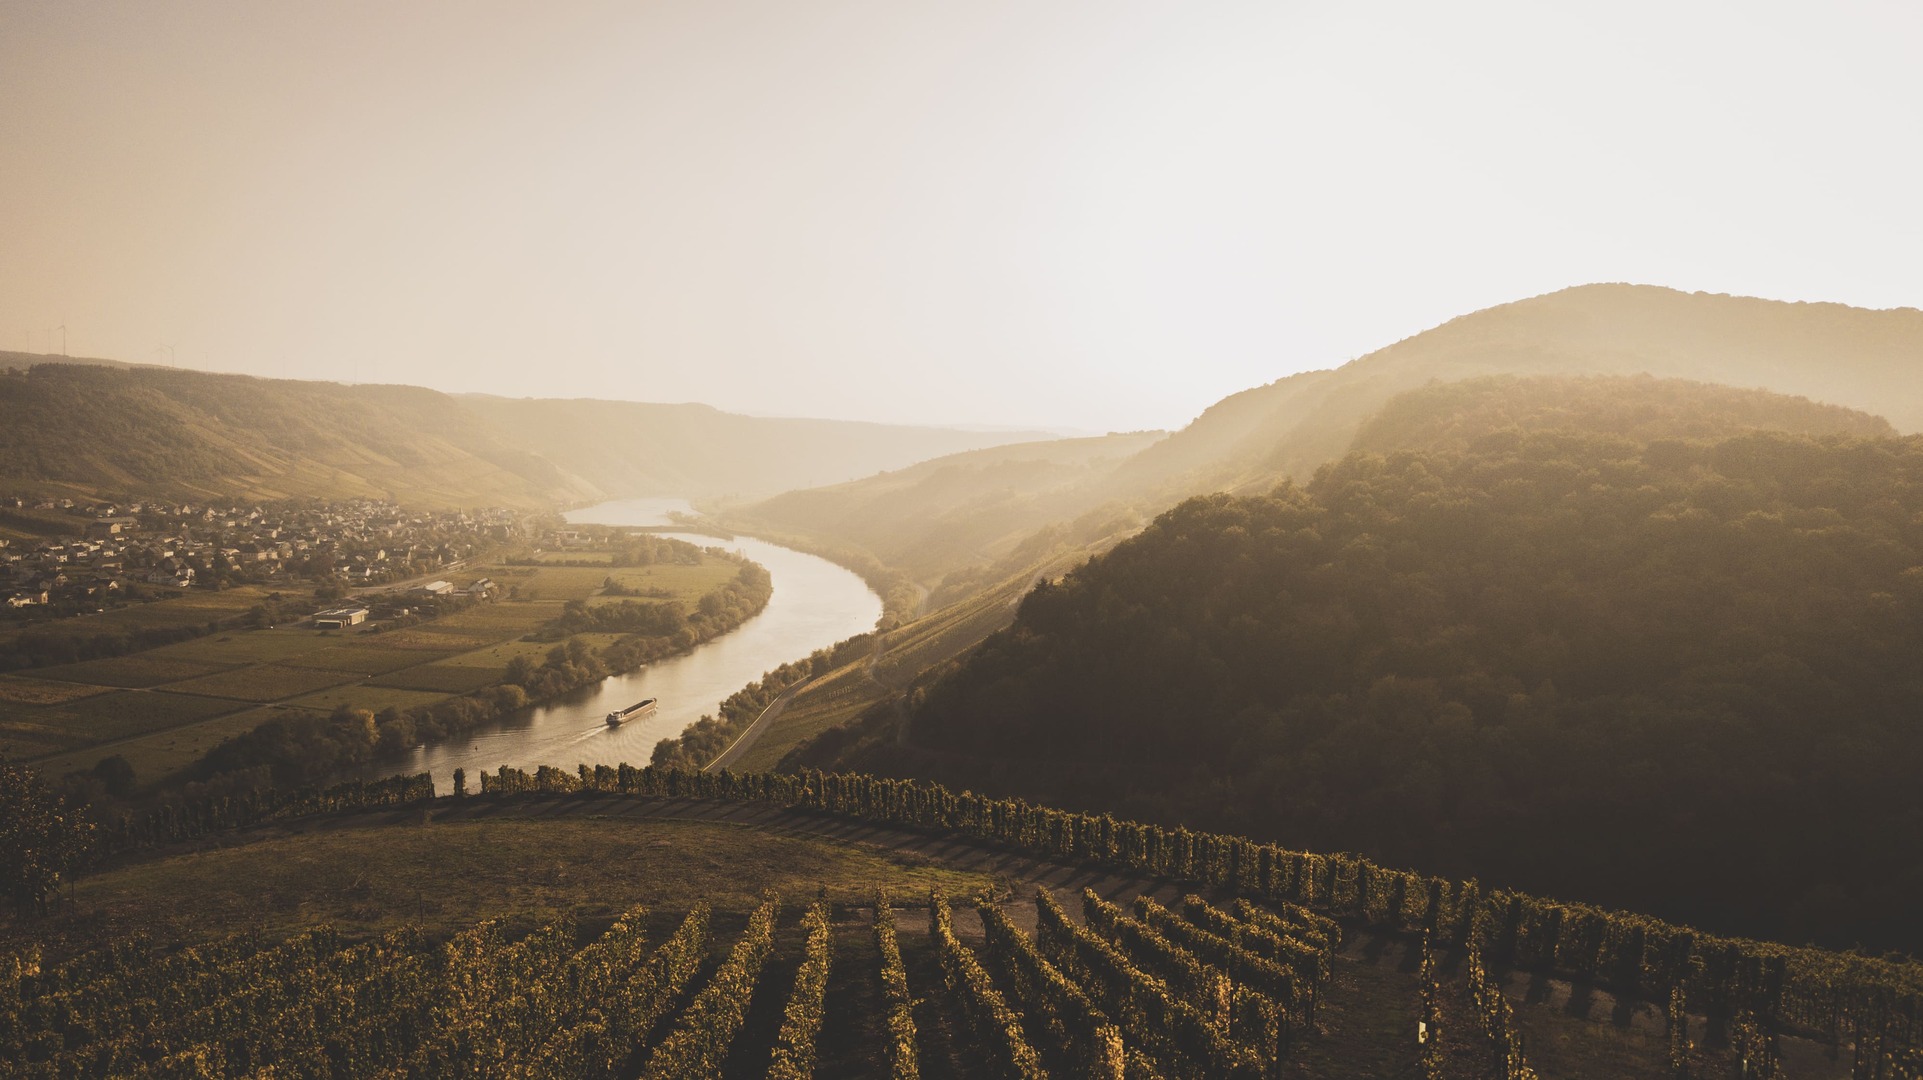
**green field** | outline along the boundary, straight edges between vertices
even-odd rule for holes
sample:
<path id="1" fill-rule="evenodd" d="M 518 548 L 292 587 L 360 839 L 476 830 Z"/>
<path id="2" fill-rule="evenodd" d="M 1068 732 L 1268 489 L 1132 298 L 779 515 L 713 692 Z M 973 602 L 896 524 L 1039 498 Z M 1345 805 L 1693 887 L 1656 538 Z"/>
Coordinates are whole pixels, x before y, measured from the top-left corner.
<path id="1" fill-rule="evenodd" d="M 389 647 L 382 641 L 390 635 L 372 635 L 344 644 L 330 644 L 309 654 L 291 659 L 291 665 L 314 670 L 339 673 L 343 676 L 377 676 L 418 664 L 431 663 L 450 653 L 433 650 Z"/>
<path id="2" fill-rule="evenodd" d="M 244 702 L 161 691 L 114 690 L 47 705 L 0 701 L 0 753 L 29 760 L 64 751 L 110 742 L 149 732 L 173 728 L 246 708 Z"/>
<path id="3" fill-rule="evenodd" d="M 238 615 L 259 604 L 270 592 L 281 591 L 261 586 L 243 586 L 220 591 L 193 590 L 170 599 L 132 605 L 98 614 L 87 614 L 35 625 L 30 628 L 34 632 L 64 633 L 85 636 L 122 633 L 132 630 L 159 628 L 204 627 L 209 621 Z M 0 648 L 10 643 L 23 629 L 11 628 L 0 631 Z"/>
<path id="4" fill-rule="evenodd" d="M 500 670 L 481 667 L 436 663 L 418 665 L 370 679 L 365 685 L 371 688 L 389 687 L 446 694 L 463 694 L 490 685 L 500 680 Z"/>
<path id="5" fill-rule="evenodd" d="M 522 598 L 482 603 L 437 619 L 395 629 L 364 628 L 320 632 L 297 625 L 246 631 L 227 631 L 131 655 L 0 676 L 0 753 L 28 761 L 53 775 L 90 767 L 106 753 L 121 753 L 134 762 L 141 782 L 154 782 L 272 714 L 257 707 L 278 703 L 326 713 L 341 705 L 377 710 L 425 705 L 494 684 L 510 659 L 520 656 L 539 662 L 555 643 L 522 640 L 559 616 L 568 600 L 590 598 L 610 575 L 635 588 L 660 588 L 689 603 L 734 578 L 739 568 L 727 560 L 704 558 L 699 566 L 595 567 L 476 567 L 466 577 L 488 576 L 522 589 Z M 194 625 L 243 611 L 265 597 L 264 589 L 236 589 L 218 593 L 195 593 L 141 608 L 56 622 L 51 629 L 90 633 L 139 625 Z M 584 642 L 599 649 L 618 639 L 618 634 L 585 635 Z"/>
<path id="6" fill-rule="evenodd" d="M 490 641 L 486 636 L 438 632 L 429 625 L 417 625 L 398 629 L 360 636 L 366 643 L 364 647 L 390 651 L 399 650 L 421 653 L 443 654 L 470 650 Z M 415 662 L 430 662 L 434 657 L 421 657 Z"/>
<path id="7" fill-rule="evenodd" d="M 276 705 L 251 708 L 170 729 L 142 734 L 122 741 L 59 754 L 34 762 L 34 767 L 49 775 L 57 776 L 72 771 L 84 771 L 109 754 L 121 755 L 132 765 L 138 782 L 148 783 L 165 777 L 192 764 L 226 739 L 252 730 L 270 718 L 292 712 L 307 711 Z"/>
<path id="8" fill-rule="evenodd" d="M 0 676 L 0 704 L 52 705 L 103 692 L 105 687 L 54 681 L 22 676 Z"/>
<path id="9" fill-rule="evenodd" d="M 288 660 L 310 654 L 328 646 L 333 640 L 332 635 L 322 635 L 308 629 L 286 627 L 282 628 L 230 632 L 163 647 L 141 654 L 148 657 L 177 659 L 227 665 Z"/>
<path id="10" fill-rule="evenodd" d="M 37 718 L 6 707 L 0 707 L 0 755 L 19 760 L 29 760 L 56 753 L 71 745 L 73 741 L 64 733 L 70 719 L 63 714 L 55 717 L 44 724 Z"/>
<path id="11" fill-rule="evenodd" d="M 536 562 L 544 564 L 556 564 L 568 562 L 581 562 L 607 564 L 612 560 L 612 553 L 603 551 L 563 551 L 542 551 L 529 556 Z"/>
<path id="12" fill-rule="evenodd" d="M 334 687 L 290 700 L 288 704 L 323 712 L 330 712 L 341 707 L 364 709 L 377 713 L 389 707 L 404 709 L 421 705 L 430 705 L 449 697 L 449 693 L 394 688 L 358 682 Z"/>
<path id="13" fill-rule="evenodd" d="M 277 664 L 259 664 L 173 684 L 169 690 L 262 703 L 283 700 L 307 694 L 342 682 L 351 677 L 337 671 L 328 671 Z"/>
<path id="14" fill-rule="evenodd" d="M 536 662 L 540 661 L 552 647 L 552 643 L 538 642 L 510 641 L 455 655 L 438 662 L 441 666 L 478 668 L 497 672 L 503 669 L 513 657 L 522 656 Z"/>
<path id="15" fill-rule="evenodd" d="M 34 670 L 37 677 L 99 686 L 129 688 L 147 688 L 212 674 L 226 669 L 227 665 L 198 662 L 146 653 L 84 662 Z"/>
<path id="16" fill-rule="evenodd" d="M 609 576 L 631 589 L 663 589 L 676 598 L 689 602 L 734 578 L 739 569 L 733 562 L 705 557 L 699 566 L 664 564 L 627 568 L 551 566 L 519 569 L 532 571 L 522 576 L 498 579 L 504 584 L 518 585 L 522 599 L 534 598 L 548 601 L 586 599 L 598 593 Z"/>

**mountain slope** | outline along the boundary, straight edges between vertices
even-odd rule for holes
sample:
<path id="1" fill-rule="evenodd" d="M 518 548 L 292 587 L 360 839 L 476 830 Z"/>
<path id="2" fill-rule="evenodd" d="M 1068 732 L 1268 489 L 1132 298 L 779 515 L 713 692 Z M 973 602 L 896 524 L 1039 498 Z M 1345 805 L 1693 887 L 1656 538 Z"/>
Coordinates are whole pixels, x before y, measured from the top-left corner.
<path id="1" fill-rule="evenodd" d="M 1363 424 L 1397 396 L 1430 384 L 1496 375 L 1648 375 L 1769 390 L 1876 413 L 1904 432 L 1923 430 L 1923 313 L 1913 309 L 1873 311 L 1832 304 L 1795 304 L 1628 285 L 1589 285 L 1469 314 L 1331 370 L 1298 374 L 1227 397 L 1181 430 L 1110 468 L 1048 493 L 1063 508 L 1052 519 L 1060 524 L 1094 506 L 1113 504 L 1153 514 L 1192 494 L 1221 490 L 1264 492 L 1282 479 L 1304 480 L 1349 450 Z M 871 514 L 856 529 L 808 512 L 808 500 L 785 498 L 743 511 L 771 527 L 884 550 L 915 550 L 920 518 L 905 512 L 891 529 Z M 1013 485 L 1001 493 L 982 492 L 984 519 L 972 523 L 977 531 L 1039 527 L 1032 516 L 999 520 L 996 498 L 1017 498 L 1023 489 Z M 929 582 L 993 557 L 923 557 L 915 572 Z M 1754 426 L 1776 429 L 1783 422 L 1764 418 Z M 838 497 L 859 502 L 862 496 L 846 491 Z"/>
<path id="2" fill-rule="evenodd" d="M 1923 439 L 1812 439 L 1773 434 L 1649 442 L 1558 432 L 1485 437 L 1472 450 L 1353 455 L 1275 496 L 1194 498 L 1059 584 L 1030 594 L 1016 619 L 927 692 L 909 727 L 911 748 L 877 745 L 842 766 L 904 768 L 958 787 L 1080 803 L 1204 827 L 1233 827 L 1685 918 L 1712 927 L 1913 950 L 1923 946 L 1912 914 L 1923 901 L 1923 727 Z"/>
<path id="3" fill-rule="evenodd" d="M 1406 449 L 1467 450 L 1495 433 L 1522 434 L 1549 431 L 1612 436 L 1642 443 L 1660 439 L 1718 439 L 1761 430 L 1811 436 L 1892 437 L 1897 433 L 1887 420 L 1864 412 L 1765 391 L 1646 376 L 1523 376 L 1501 375 L 1437 383 L 1399 395 L 1360 427 L 1352 449 L 1383 454 Z"/>
<path id="4" fill-rule="evenodd" d="M 950 455 L 842 485 L 788 492 L 725 519 L 749 526 L 777 522 L 779 529 L 817 535 L 832 534 L 921 579 L 938 576 L 953 564 L 1003 556 L 1038 529 L 1094 511 L 1098 479 L 1165 435 L 1160 431 L 1022 443 Z"/>
<path id="5" fill-rule="evenodd" d="M 1015 441 L 1027 435 L 813 420 L 765 419 L 725 413 L 705 406 L 455 397 L 424 388 L 268 379 L 149 366 L 87 362 L 26 364 L 0 369 L 0 471 L 10 491 L 181 498 L 380 497 L 422 506 L 501 505 L 538 507 L 618 496 L 669 495 L 698 498 L 738 492 L 769 492 L 815 482 L 844 480 L 962 449 Z"/>
<path id="6" fill-rule="evenodd" d="M 1171 479 L 1185 480 L 1189 491 L 1266 486 L 1279 476 L 1305 480 L 1316 468 L 1346 451 L 1360 425 L 1397 394 L 1426 384 L 1496 374 L 1644 374 L 1768 390 L 1882 414 L 1901 432 L 1923 431 L 1923 395 L 1914 374 L 1923 364 L 1923 310 L 1870 311 L 1837 304 L 1805 304 L 1677 291 L 1657 286 L 1585 285 L 1468 314 L 1332 370 L 1305 373 L 1233 396 L 1117 472 L 1113 483 L 1138 490 L 1163 490 Z"/>
<path id="7" fill-rule="evenodd" d="M 14 484 L 46 489 L 183 498 L 382 497 L 419 505 L 544 505 L 553 500 L 590 498 L 598 491 L 479 424 L 446 395 L 420 388 L 271 380 L 160 368 L 120 370 L 98 366 L 45 364 L 0 376 L 0 472 Z"/>
<path id="8" fill-rule="evenodd" d="M 661 404 L 583 399 L 513 399 L 464 394 L 458 399 L 466 410 L 568 472 L 585 478 L 603 490 L 634 496 L 667 495 L 695 498 L 766 495 L 786 490 L 835 483 L 959 451 L 1049 437 L 1039 432 L 988 432 L 815 419 L 750 417 L 698 404 Z"/>

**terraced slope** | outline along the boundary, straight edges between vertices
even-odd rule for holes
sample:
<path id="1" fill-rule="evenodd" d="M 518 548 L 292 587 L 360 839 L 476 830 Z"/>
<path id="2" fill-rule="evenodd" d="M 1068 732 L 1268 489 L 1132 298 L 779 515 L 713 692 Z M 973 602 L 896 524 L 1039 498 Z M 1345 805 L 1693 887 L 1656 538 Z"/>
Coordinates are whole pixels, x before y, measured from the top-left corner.
<path id="1" fill-rule="evenodd" d="M 1013 843 L 887 822 L 938 792 L 821 777 L 811 802 L 874 811 L 825 813 L 767 798 L 793 780 L 655 775 L 644 783 L 705 796 L 615 795 L 607 769 L 577 783 L 566 773 L 490 778 L 488 795 L 422 801 L 413 782 L 393 788 L 403 806 L 278 819 L 129 861 L 80 882 L 70 911 L 36 927 L 45 963 L 0 966 L 0 1075 L 182 1075 L 789 1076 L 1833 1077 L 1910 1075 L 1911 1050 L 1866 1042 L 1860 1007 L 1826 1047 L 1787 991 L 1765 1013 L 1766 988 L 1718 973 L 1714 947 L 1664 995 L 1629 990 L 1639 976 L 1569 976 L 1598 941 L 1581 920 L 1506 922 L 1501 894 L 1421 890 L 1395 874 L 1352 883 L 1334 858 L 1289 871 L 1293 884 L 1229 887 L 1041 854 L 1081 846 L 1086 820 L 982 802 Z M 1197 871 L 1215 841 L 1190 833 Z M 8 947 L 32 958 L 15 926 Z"/>

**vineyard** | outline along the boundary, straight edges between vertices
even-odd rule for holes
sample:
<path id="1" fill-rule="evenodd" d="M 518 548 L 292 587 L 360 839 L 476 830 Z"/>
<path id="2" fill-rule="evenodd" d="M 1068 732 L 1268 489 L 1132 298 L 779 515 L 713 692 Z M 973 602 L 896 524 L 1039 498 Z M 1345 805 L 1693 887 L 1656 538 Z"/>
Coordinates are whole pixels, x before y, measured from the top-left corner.
<path id="1" fill-rule="evenodd" d="M 884 875 L 864 894 L 775 894 L 659 909 L 644 891 L 611 918 L 485 918 L 428 932 L 410 925 L 367 934 L 321 925 L 280 937 L 253 931 L 195 944 L 128 939 L 44 959 L 29 947 L 0 962 L 0 1077 L 316 1077 L 1240 1077 L 1397 1076 L 1502 1080 L 1561 1076 L 1918 1078 L 1915 966 L 1713 937 L 1648 920 L 1379 868 L 1359 859 L 1297 852 L 867 777 L 701 774 L 626 768 L 486 776 L 480 792 L 437 798 L 417 778 L 203 809 L 119 826 L 122 850 L 255 820 L 401 816 L 429 805 L 452 820 L 514 812 L 594 815 L 609 832 L 627 827 L 612 811 L 710 815 L 759 829 L 856 831 L 871 844 L 922 836 L 950 858 L 993 858 L 995 884 L 969 896 L 905 891 Z M 1571 1054 L 1572 1030 L 1598 1026 L 1535 1000 L 1537 986 L 1609 995 L 1619 1012 L 1655 1017 L 1656 1028 L 1614 1060 Z"/>

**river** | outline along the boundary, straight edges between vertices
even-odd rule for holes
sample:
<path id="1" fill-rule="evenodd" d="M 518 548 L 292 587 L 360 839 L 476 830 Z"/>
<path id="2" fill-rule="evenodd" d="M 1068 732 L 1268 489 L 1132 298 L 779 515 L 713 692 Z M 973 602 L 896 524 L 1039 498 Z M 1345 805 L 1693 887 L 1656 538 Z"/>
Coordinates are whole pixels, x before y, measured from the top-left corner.
<path id="1" fill-rule="evenodd" d="M 440 791 L 450 790 L 453 770 L 466 769 L 471 790 L 478 790 L 478 774 L 505 765 L 529 769 L 545 764 L 572 770 L 579 764 L 648 764 L 656 741 L 677 734 L 702 715 L 714 713 L 722 700 L 771 669 L 846 638 L 873 629 L 883 610 L 879 597 L 856 574 L 823 559 L 749 537 L 726 541 L 696 534 L 667 533 L 681 540 L 738 551 L 769 570 L 775 588 L 765 610 L 732 632 L 700 646 L 688 654 L 655 662 L 630 674 L 614 676 L 460 737 L 418 748 L 402 759 L 383 762 L 379 773 L 430 771 Z M 637 499 L 611 502 L 567 513 L 570 523 L 624 526 L 672 525 L 668 513 L 690 509 L 682 499 Z M 661 704 L 653 716 L 610 729 L 604 723 L 605 714 L 651 696 Z"/>

